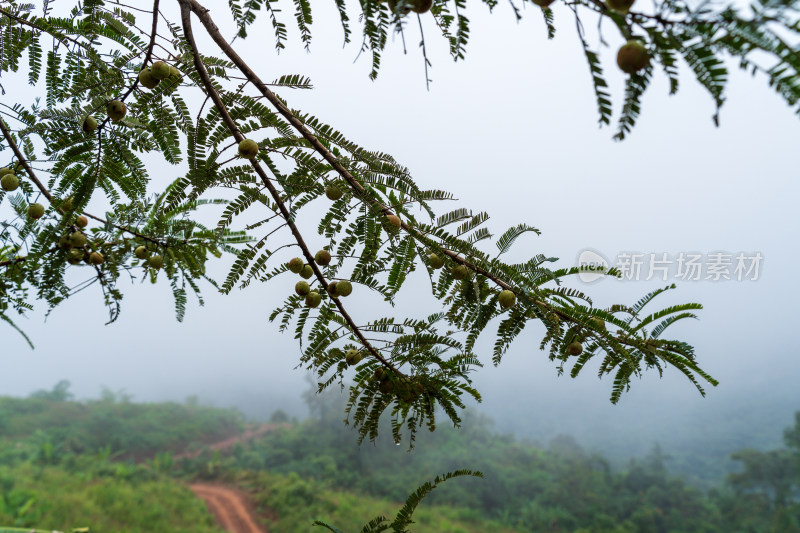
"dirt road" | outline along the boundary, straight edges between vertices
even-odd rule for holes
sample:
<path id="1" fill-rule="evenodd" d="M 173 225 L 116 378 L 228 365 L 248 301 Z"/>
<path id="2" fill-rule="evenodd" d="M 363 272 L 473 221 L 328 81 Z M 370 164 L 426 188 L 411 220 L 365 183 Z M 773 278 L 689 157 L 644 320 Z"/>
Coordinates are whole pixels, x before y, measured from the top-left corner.
<path id="1" fill-rule="evenodd" d="M 205 448 L 214 451 L 227 451 L 231 449 L 238 443 L 242 443 L 261 435 L 279 428 L 288 427 L 288 424 L 263 424 L 256 426 L 249 426 L 243 433 L 212 444 Z M 191 459 L 200 455 L 203 450 L 199 449 L 194 451 L 174 455 L 172 460 L 176 461 L 182 459 Z"/>
<path id="2" fill-rule="evenodd" d="M 258 525 L 256 517 L 247 499 L 242 493 L 230 488 L 212 484 L 197 483 L 190 485 L 191 490 L 199 497 L 205 501 L 210 511 L 216 518 L 220 526 L 230 533 L 268 533 L 266 529 Z"/>

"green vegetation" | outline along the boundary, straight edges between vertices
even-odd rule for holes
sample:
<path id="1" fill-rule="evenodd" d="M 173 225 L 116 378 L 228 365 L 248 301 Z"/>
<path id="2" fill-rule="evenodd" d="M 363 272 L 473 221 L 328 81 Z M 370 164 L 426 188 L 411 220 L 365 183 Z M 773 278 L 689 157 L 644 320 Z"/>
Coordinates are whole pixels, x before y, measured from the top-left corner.
<path id="1" fill-rule="evenodd" d="M 615 471 L 604 457 L 583 451 L 570 437 L 555 438 L 546 449 L 491 432 L 489 419 L 467 415 L 460 430 L 440 428 L 436 433 L 419 435 L 413 453 L 383 438 L 373 445 L 358 447 L 352 443 L 352 431 L 341 426 L 338 407 L 316 401 L 317 417 L 285 430 L 270 433 L 252 444 L 237 447 L 231 457 L 215 459 L 215 474 L 232 479 L 241 474 L 259 493 L 260 501 L 281 516 L 314 518 L 329 512 L 330 521 L 349 532 L 347 517 L 330 504 L 327 494 L 360 495 L 356 500 L 366 502 L 359 517 L 373 516 L 375 500 L 404 501 L 408 487 L 421 484 L 432 471 L 453 470 L 467 465 L 481 471 L 486 479 L 461 479 L 444 484 L 429 496 L 423 509 L 449 509 L 463 520 L 466 516 L 515 531 L 618 533 L 659 532 L 756 533 L 800 533 L 800 412 L 794 429 L 787 432 L 787 449 L 767 452 L 743 451 L 733 456 L 745 468 L 722 485 L 706 493 L 667 472 L 668 457 L 657 446 L 646 458 L 630 460 L 624 468 Z M 197 471 L 208 457 L 184 464 L 186 472 Z M 297 489 L 300 502 L 292 503 L 281 494 Z M 310 499 L 303 495 L 306 490 L 316 495 Z M 321 486 L 325 491 L 311 490 Z"/>
<path id="2" fill-rule="evenodd" d="M 668 456 L 656 447 L 646 458 L 629 460 L 624 468 L 616 469 L 600 454 L 586 452 L 569 437 L 559 437 L 544 447 L 491 432 L 489 419 L 467 414 L 462 428 L 420 434 L 412 453 L 385 438 L 361 447 L 354 445 L 352 430 L 341 426 L 340 407 L 325 397 L 309 397 L 314 418 L 267 433 L 249 444 L 238 444 L 228 453 L 204 451 L 196 456 L 178 459 L 163 450 L 185 450 L 229 436 L 244 428 L 239 413 L 186 403 L 136 404 L 107 392 L 99 400 L 73 402 L 66 381 L 49 390 L 36 392 L 27 399 L 0 398 L 2 429 L 0 444 L 0 526 L 66 530 L 72 527 L 90 527 L 92 532 L 123 531 L 130 533 L 157 531 L 206 533 L 219 530 L 203 504 L 185 486 L 190 479 L 234 484 L 250 494 L 271 532 L 323 531 L 311 524 L 318 519 L 348 532 L 358 531 L 367 518 L 382 515 L 392 518 L 408 496 L 408 488 L 430 480 L 431 474 L 471 466 L 483 472 L 484 479 L 465 477 L 445 483 L 432 492 L 414 516 L 412 531 L 508 533 L 514 532 L 593 533 L 787 533 L 800 532 L 800 411 L 784 436 L 785 448 L 765 451 L 741 450 L 733 456 L 740 468 L 725 483 L 705 492 L 667 473 Z"/>
<path id="3" fill-rule="evenodd" d="M 153 456 L 159 452 L 183 450 L 188 443 L 200 444 L 214 442 L 239 431 L 243 426 L 242 417 L 237 412 L 200 406 L 192 401 L 182 405 L 176 403 L 146 404 L 132 403 L 129 398 L 105 390 L 101 399 L 85 402 L 70 401 L 69 382 L 62 381 L 49 391 L 38 391 L 26 399 L 0 397 L 0 443 L 16 443 L 17 449 L 21 440 L 49 446 L 53 449 L 53 453 L 93 453 L 107 449 L 111 454 L 140 458 Z"/>
<path id="4" fill-rule="evenodd" d="M 214 523 L 203 502 L 197 499 L 188 488 L 162 474 L 158 474 L 147 468 L 83 457 L 57 466 L 40 465 L 30 462 L 9 466 L 0 466 L 0 525 L 65 530 L 70 527 L 87 527 L 93 532 L 151 533 L 157 531 L 176 533 L 217 533 L 221 531 Z"/>

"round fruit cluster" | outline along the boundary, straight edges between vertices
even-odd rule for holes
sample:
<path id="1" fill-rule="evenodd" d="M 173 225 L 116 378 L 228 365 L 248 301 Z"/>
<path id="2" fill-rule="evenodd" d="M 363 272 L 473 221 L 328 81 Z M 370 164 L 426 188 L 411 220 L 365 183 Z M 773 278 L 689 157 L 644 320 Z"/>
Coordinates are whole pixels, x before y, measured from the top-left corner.
<path id="1" fill-rule="evenodd" d="M 143 68 L 138 75 L 138 80 L 141 85 L 149 89 L 153 89 L 163 80 L 167 78 L 178 78 L 181 74 L 177 68 L 162 61 L 156 61 L 150 66 Z M 127 112 L 127 107 L 125 103 L 120 100 L 111 100 L 106 103 L 106 113 L 109 119 L 116 123 L 120 122 L 125 116 Z M 90 115 L 87 115 L 82 122 L 82 130 L 87 133 L 94 132 L 98 127 L 97 119 Z"/>
<path id="2" fill-rule="evenodd" d="M 297 295 L 305 298 L 305 302 L 308 307 L 315 308 L 319 306 L 322 298 L 318 291 L 313 291 L 308 282 L 304 281 L 305 279 L 309 279 L 314 275 L 314 271 L 311 265 L 306 263 L 299 257 L 294 257 L 287 264 L 288 270 L 301 276 L 304 280 L 299 281 L 295 284 L 295 292 Z M 326 291 L 332 298 L 345 297 L 349 296 L 353 290 L 351 282 L 346 280 L 330 281 L 326 287 Z M 332 257 L 329 251 L 322 249 L 315 254 L 314 261 L 318 266 L 326 266 L 330 264 Z"/>
<path id="3" fill-rule="evenodd" d="M 378 390 L 385 395 L 395 395 L 403 402 L 410 403 L 423 394 L 425 389 L 419 379 L 415 379 L 404 376 L 384 367 L 380 367 L 374 372 L 373 377 L 374 381 L 378 383 Z"/>
<path id="4" fill-rule="evenodd" d="M 146 265 L 156 270 L 158 270 L 164 267 L 164 259 L 162 255 L 157 254 L 153 255 L 151 251 L 144 245 L 139 245 L 134 251 L 134 255 L 139 259 L 148 261 Z"/>

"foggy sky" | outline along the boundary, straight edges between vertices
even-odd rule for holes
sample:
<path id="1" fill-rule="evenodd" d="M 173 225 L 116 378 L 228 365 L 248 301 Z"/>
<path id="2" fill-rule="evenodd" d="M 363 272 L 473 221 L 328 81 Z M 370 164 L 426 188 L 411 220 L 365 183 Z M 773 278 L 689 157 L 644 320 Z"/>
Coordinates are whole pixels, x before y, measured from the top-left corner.
<path id="1" fill-rule="evenodd" d="M 471 40 L 465 62 L 453 63 L 431 24 L 426 27 L 433 82 L 427 92 L 416 31 L 407 36 L 408 55 L 403 55 L 398 39 L 386 54 L 378 81 L 369 81 L 369 55 L 353 63 L 358 46 L 345 46 L 331 5 L 316 5 L 312 52 L 306 55 L 293 31 L 287 50 L 275 55 L 271 30 L 265 19 L 246 41 L 236 41 L 240 53 L 265 80 L 294 72 L 312 77 L 314 91 L 278 91 L 293 107 L 314 114 L 365 147 L 391 153 L 410 170 L 421 187 L 451 190 L 463 206 L 489 211 L 494 234 L 523 221 L 542 229 L 542 237 L 524 236 L 508 259 L 522 259 L 538 253 L 562 258 L 558 266 L 572 266 L 579 251 L 590 247 L 612 257 L 619 252 L 760 252 L 764 257 L 759 281 L 685 282 L 656 304 L 702 302 L 701 321 L 684 321 L 667 336 L 695 344 L 701 366 L 722 382 L 704 399 L 675 370 L 634 381 L 632 392 L 616 407 L 608 402 L 612 379 L 597 380 L 593 366 L 576 380 L 556 376 L 554 366 L 538 348 L 542 329 L 534 326 L 519 338 L 498 369 L 491 366 L 491 331 L 484 339 L 481 357 L 487 366 L 475 376 L 484 404 L 507 428 L 517 423 L 520 432 L 531 434 L 545 422 L 550 432 L 591 432 L 594 426 L 636 429 L 643 419 L 663 421 L 659 434 L 690 431 L 707 413 L 722 411 L 727 403 L 752 398 L 752 417 L 763 399 L 785 397 L 787 414 L 800 407 L 798 348 L 790 342 L 795 317 L 798 211 L 795 206 L 800 191 L 797 161 L 800 121 L 761 79 L 733 70 L 719 129 L 712 124 L 713 102 L 683 67 L 679 94 L 669 98 L 667 82 L 659 72 L 645 97 L 642 114 L 628 141 L 612 142 L 613 127 L 599 129 L 588 69 L 567 7 L 554 5 L 558 35 L 548 42 L 540 14 L 530 9 L 517 25 L 504 4 L 490 17 L 484 8 L 470 10 Z M 305 371 L 294 370 L 300 350 L 291 335 L 280 336 L 266 318 L 296 281 L 285 277 L 222 297 L 206 286 L 206 307 L 191 306 L 184 324 L 177 324 L 167 284 L 125 286 L 122 317 L 109 327 L 98 290 L 85 291 L 59 307 L 44 321 L 41 309 L 19 323 L 37 344 L 34 352 L 9 328 L 0 329 L 3 347 L 0 393 L 20 396 L 69 378 L 78 397 L 96 397 L 102 388 L 124 389 L 138 400 L 181 400 L 192 393 L 219 406 L 237 404 L 250 413 L 269 413 L 278 407 L 302 417 L 300 393 L 308 387 Z M 594 296 L 596 306 L 632 302 L 664 281 L 603 282 L 589 286 L 571 283 Z M 614 63 L 614 51 L 622 41 L 607 28 L 604 65 L 618 113 L 624 79 Z M 398 301 L 398 314 L 430 299 L 424 278 L 417 279 L 422 289 L 407 288 Z M 161 163 L 154 175 L 154 191 L 179 175 L 181 170 Z M 220 54 L 195 23 L 205 53 Z M 16 98 L 30 90 L 24 86 L 11 87 L 4 83 Z M 354 309 L 359 321 L 368 319 L 369 307 Z M 230 258 L 211 269 L 221 278 Z M 213 12 L 224 31 L 224 7 Z M 316 227 L 306 211 L 305 228 Z M 291 12 L 284 19 L 291 29 Z"/>

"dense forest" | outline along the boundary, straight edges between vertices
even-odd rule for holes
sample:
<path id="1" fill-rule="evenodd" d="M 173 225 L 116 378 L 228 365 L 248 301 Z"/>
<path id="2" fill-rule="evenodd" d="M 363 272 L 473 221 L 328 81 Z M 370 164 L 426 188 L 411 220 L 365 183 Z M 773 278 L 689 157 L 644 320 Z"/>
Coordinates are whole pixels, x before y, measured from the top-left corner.
<path id="1" fill-rule="evenodd" d="M 310 531 L 313 520 L 323 519 L 349 532 L 370 517 L 395 511 L 410 487 L 426 481 L 431 474 L 470 466 L 480 470 L 485 477 L 451 480 L 435 490 L 414 517 L 422 530 L 463 533 L 524 531 L 625 533 L 632 532 L 800 532 L 800 411 L 783 434 L 785 447 L 764 451 L 741 449 L 730 458 L 739 466 L 721 485 L 704 491 L 669 473 L 665 465 L 669 451 L 655 447 L 645 458 L 631 458 L 623 468 L 613 468 L 604 456 L 583 450 L 571 437 L 558 437 L 545 446 L 493 432 L 486 416 L 465 416 L 463 428 L 420 434 L 413 451 L 386 439 L 356 447 L 351 429 L 341 425 L 341 409 L 329 396 L 308 398 L 313 416 L 302 422 L 291 421 L 280 411 L 272 415 L 273 429 L 221 453 L 203 446 L 242 432 L 246 422 L 239 412 L 202 406 L 196 402 L 139 404 L 123 395 L 106 392 L 98 400 L 74 402 L 64 381 L 48 391 L 39 391 L 26 398 L 0 398 L 0 526 L 65 530 L 86 527 L 93 531 L 127 531 L 219 532 L 212 516 L 187 487 L 190 481 L 206 480 L 238 487 L 250 495 L 270 532 Z"/>

